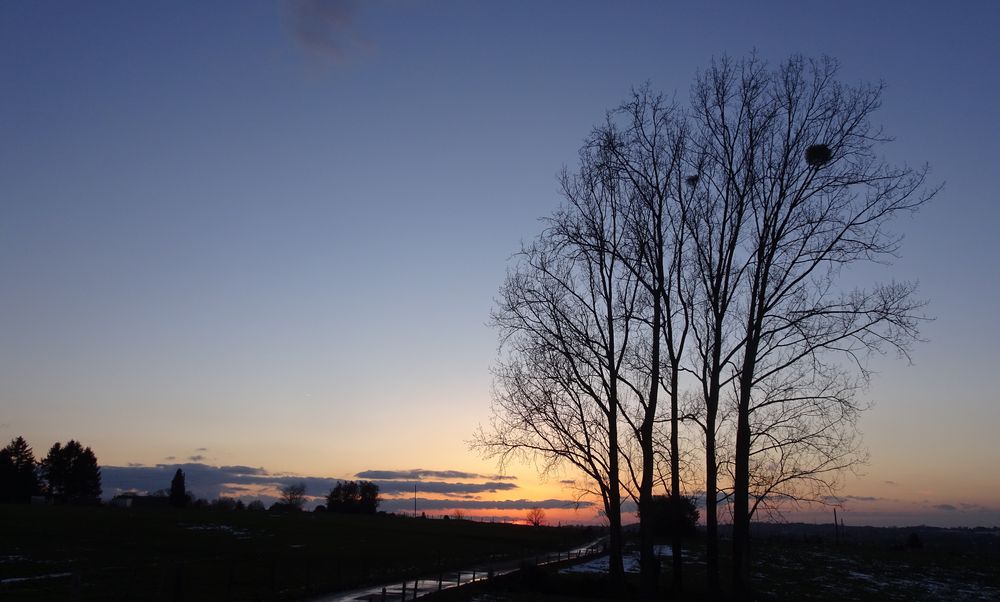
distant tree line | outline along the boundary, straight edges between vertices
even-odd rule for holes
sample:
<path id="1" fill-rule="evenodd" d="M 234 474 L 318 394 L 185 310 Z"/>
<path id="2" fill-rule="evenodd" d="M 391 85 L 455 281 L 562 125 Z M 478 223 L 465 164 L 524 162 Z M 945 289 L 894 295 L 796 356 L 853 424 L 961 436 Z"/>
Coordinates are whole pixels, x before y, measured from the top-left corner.
<path id="1" fill-rule="evenodd" d="M 0 503 L 29 503 L 34 496 L 42 496 L 57 504 L 98 504 L 102 493 L 100 469 L 94 452 L 77 441 L 71 440 L 64 445 L 57 441 L 41 461 L 36 461 L 33 451 L 24 438 L 19 436 L 0 451 Z"/>
<path id="2" fill-rule="evenodd" d="M 186 477 L 182 469 L 178 468 L 172 478 L 169 490 L 161 490 L 152 494 L 152 498 L 165 501 L 170 506 L 178 508 L 208 508 L 218 510 L 239 510 L 285 512 L 297 512 L 302 511 L 307 500 L 307 488 L 304 482 L 290 484 L 279 488 L 279 499 L 268 507 L 260 500 L 255 500 L 247 504 L 238 499 L 222 496 L 211 502 L 196 498 L 186 487 Z M 368 481 L 338 481 L 325 498 L 326 505 L 319 505 L 315 511 L 360 514 L 375 514 L 380 503 L 379 488 L 375 483 Z"/>
<path id="3" fill-rule="evenodd" d="M 64 445 L 56 442 L 41 461 L 36 460 L 33 451 L 24 438 L 19 436 L 0 451 L 0 503 L 30 503 L 33 497 L 41 496 L 56 504 L 99 504 L 102 492 L 100 468 L 94 451 L 72 439 Z M 241 500 L 223 495 L 212 501 L 197 498 L 187 489 L 185 472 L 179 467 L 172 477 L 169 488 L 154 492 L 150 495 L 126 494 L 118 497 L 151 501 L 150 506 L 161 505 L 179 508 L 207 508 L 219 510 L 265 510 L 265 504 L 259 499 L 246 504 Z M 378 484 L 363 481 L 338 481 L 326 496 L 326 505 L 317 506 L 318 511 L 355 514 L 375 514 L 381 501 Z M 306 483 L 294 483 L 281 488 L 279 500 L 266 509 L 273 511 L 302 511 L 306 501 Z"/>
<path id="4" fill-rule="evenodd" d="M 336 484 L 328 495 L 326 510 L 332 512 L 362 514 L 371 514 L 375 513 L 380 502 L 378 485 L 369 481 L 344 481 Z"/>

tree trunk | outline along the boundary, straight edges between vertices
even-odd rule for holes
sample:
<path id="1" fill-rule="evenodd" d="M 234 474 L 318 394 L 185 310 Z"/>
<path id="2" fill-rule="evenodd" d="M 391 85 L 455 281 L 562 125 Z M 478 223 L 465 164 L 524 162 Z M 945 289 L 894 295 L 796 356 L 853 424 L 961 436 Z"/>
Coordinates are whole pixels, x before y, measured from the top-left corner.
<path id="1" fill-rule="evenodd" d="M 681 550 L 683 517 L 680 501 L 679 443 L 678 427 L 679 423 L 678 407 L 679 403 L 678 387 L 674 385 L 671 389 L 670 399 L 671 405 L 670 467 L 671 479 L 671 495 L 673 499 L 672 534 L 671 540 L 672 556 L 672 590 L 676 595 L 682 591 L 683 583 L 682 574 L 683 562 Z M 675 362 L 671 372 L 672 383 L 678 383 L 679 371 Z"/>
<path id="2" fill-rule="evenodd" d="M 620 506 L 620 492 L 616 485 L 609 492 L 610 509 L 608 510 L 609 528 L 609 575 L 612 591 L 619 592 L 624 591 L 624 580 L 622 528 Z"/>
<path id="3" fill-rule="evenodd" d="M 706 401 L 706 421 L 705 425 L 706 443 L 706 491 L 705 495 L 706 515 L 706 539 L 707 591 L 710 599 L 717 599 L 720 590 L 719 575 L 717 494 L 718 490 L 718 469 L 716 447 L 716 438 L 717 418 L 721 386 L 721 348 L 722 342 L 721 319 L 717 313 L 713 327 L 713 343 L 709 382 Z"/>
<path id="4" fill-rule="evenodd" d="M 710 433 L 706 438 L 706 490 L 705 495 L 706 517 L 706 549 L 707 589 L 710 599 L 715 599 L 719 591 L 718 525 L 717 520 L 717 475 L 716 444 L 714 435 L 715 429 L 715 414 L 710 414 L 706 421 L 706 430 Z"/>
<path id="5" fill-rule="evenodd" d="M 749 600 L 749 536 L 749 458 L 750 436 L 749 416 L 743 411 L 743 403 L 741 399 L 738 422 L 736 444 L 733 519 L 733 585 L 735 597 L 739 600 Z"/>
<path id="6" fill-rule="evenodd" d="M 662 309 L 659 301 L 662 296 L 662 286 L 657 286 L 654 298 L 650 360 L 650 386 L 644 418 L 641 425 L 640 442 L 642 449 L 642 471 L 639 495 L 640 525 L 640 593 L 642 598 L 649 599 L 655 596 L 659 574 L 659 561 L 654 554 L 653 511 L 654 446 L 653 437 L 653 430 L 657 407 L 660 382 L 660 357 L 661 351 L 660 338 L 662 326 Z"/>
<path id="7" fill-rule="evenodd" d="M 751 442 L 750 411 L 751 393 L 756 364 L 760 328 L 759 319 L 751 323 L 744 360 L 740 376 L 740 387 L 737 414 L 737 425 L 733 498 L 733 557 L 732 574 L 734 595 L 737 600 L 750 600 L 750 561 L 749 550 L 750 528 L 749 495 L 749 463 Z"/>
<path id="8" fill-rule="evenodd" d="M 653 498 L 652 492 L 653 484 L 652 420 L 648 420 L 648 426 L 643 424 L 643 469 L 639 503 L 640 517 L 640 594 L 643 599 L 652 599 L 656 594 L 659 572 L 659 562 L 654 553 L 653 510 L 652 506 Z M 643 517 L 651 517 L 643 521 Z M 650 448 L 647 453 L 646 446 Z"/>

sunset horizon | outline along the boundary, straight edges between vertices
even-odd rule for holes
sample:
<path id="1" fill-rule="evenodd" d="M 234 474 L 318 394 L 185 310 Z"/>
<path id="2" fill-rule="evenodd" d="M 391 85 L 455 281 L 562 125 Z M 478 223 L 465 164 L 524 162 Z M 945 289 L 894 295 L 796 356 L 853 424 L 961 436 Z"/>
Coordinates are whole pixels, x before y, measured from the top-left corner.
<path id="1" fill-rule="evenodd" d="M 1000 398 L 991 377 L 999 363 L 1000 199 L 991 175 L 1000 152 L 997 5 L 911 2 L 681 6 L 673 3 L 266 0 L 134 4 L 12 1 L 0 7 L 0 481 L 5 505 L 129 507 L 125 498 L 187 510 L 236 504 L 326 515 L 338 482 L 376 485 L 378 502 L 343 501 L 342 513 L 594 528 L 608 538 L 610 591 L 627 581 L 629 545 L 638 550 L 634 596 L 657 592 L 653 510 L 671 515 L 654 529 L 679 547 L 682 519 L 698 526 L 709 594 L 721 583 L 741 597 L 753 575 L 750 523 L 802 523 L 838 527 L 1000 529 Z M 681 561 L 663 558 L 662 582 L 681 592 Z M 59 480 L 74 471 L 89 475 L 79 491 Z M 326 586 L 357 585 L 339 576 Z"/>

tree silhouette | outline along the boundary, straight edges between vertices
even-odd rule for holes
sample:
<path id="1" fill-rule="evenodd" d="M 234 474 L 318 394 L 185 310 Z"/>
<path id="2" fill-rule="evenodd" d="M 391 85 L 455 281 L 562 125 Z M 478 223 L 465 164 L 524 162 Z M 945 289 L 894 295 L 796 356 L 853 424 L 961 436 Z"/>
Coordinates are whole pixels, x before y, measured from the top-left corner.
<path id="1" fill-rule="evenodd" d="M 171 506 L 179 508 L 187 506 L 190 502 L 190 495 L 186 492 L 185 473 L 178 467 L 171 482 L 169 493 L 169 502 Z"/>
<path id="2" fill-rule="evenodd" d="M 88 447 L 84 448 L 78 441 L 71 440 L 63 447 L 58 441 L 50 449 L 46 457 L 41 463 L 41 473 L 46 484 L 46 494 L 57 503 L 80 504 L 90 504 L 99 502 L 101 491 L 101 476 L 95 453 Z"/>
<path id="3" fill-rule="evenodd" d="M 576 172 L 564 172 L 560 181 L 564 203 L 546 222 L 542 234 L 523 248 L 503 285 L 492 317 L 501 337 L 491 430 L 479 432 L 472 446 L 505 464 L 511 457 L 536 459 L 544 472 L 567 462 L 583 472 L 604 503 L 610 525 L 610 577 L 620 581 L 620 507 L 623 488 L 640 506 L 640 596 L 655 594 L 657 564 L 652 556 L 653 486 L 658 461 L 668 460 L 674 539 L 690 518 L 680 501 L 680 419 L 696 422 L 704 437 L 708 595 L 717 598 L 719 493 L 725 491 L 733 518 L 733 584 L 738 598 L 749 597 L 749 526 L 751 518 L 789 501 L 824 502 L 838 485 L 840 473 L 864 460 L 856 424 L 864 405 L 855 399 L 870 377 L 866 359 L 882 350 L 906 354 L 923 316 L 912 283 L 875 284 L 866 290 L 841 290 L 838 276 L 854 264 L 891 259 L 901 240 L 888 229 L 892 218 L 916 210 L 937 192 L 924 187 L 926 169 L 897 168 L 881 159 L 880 146 L 889 140 L 871 120 L 880 103 L 882 86 L 840 85 L 835 60 L 793 57 L 772 69 L 755 56 L 739 61 L 721 58 L 695 79 L 687 111 L 642 87 L 586 139 Z M 680 585 L 681 554 L 674 554 L 674 586 Z M 670 401 L 669 418 L 659 403 L 661 396 Z"/>
<path id="4" fill-rule="evenodd" d="M 327 496 L 327 508 L 328 512 L 349 513 L 374 514 L 380 502 L 378 485 L 370 481 L 338 481 Z"/>
<path id="5" fill-rule="evenodd" d="M 286 509 L 297 511 L 301 510 L 305 502 L 306 487 L 305 483 L 297 483 L 282 487 L 280 491 L 281 494 L 279 503 Z"/>
<path id="6" fill-rule="evenodd" d="M 641 512 L 652 505 L 658 458 L 662 458 L 664 433 L 657 423 L 669 424 L 669 469 L 672 495 L 680 496 L 680 378 L 693 310 L 691 273 L 686 268 L 689 234 L 685 224 L 691 200 L 690 184 L 684 173 L 689 134 L 680 108 L 646 85 L 633 92 L 632 97 L 611 113 L 587 141 L 588 146 L 599 150 L 601 160 L 592 166 L 597 172 L 590 177 L 613 181 L 622 192 L 619 231 L 610 248 L 644 294 L 636 296 L 639 306 L 634 313 L 631 367 L 624 381 L 632 386 L 632 395 L 618 397 L 622 416 L 639 451 L 637 460 L 625 453 L 630 494 Z M 653 552 L 654 534 L 649 521 L 640 521 L 640 596 L 654 598 L 661 564 Z M 672 586 L 679 591 L 682 581 L 682 555 L 673 556 Z M 661 390 L 669 403 L 669 419 L 663 420 L 660 404 Z"/>
<path id="7" fill-rule="evenodd" d="M 539 507 L 534 507 L 527 510 L 526 519 L 530 525 L 537 527 L 544 525 L 545 521 L 545 510 Z"/>
<path id="8" fill-rule="evenodd" d="M 649 520 L 651 528 L 657 537 L 673 537 L 675 528 L 674 516 L 678 514 L 683 518 L 680 525 L 680 537 L 691 536 L 696 533 L 697 522 L 699 518 L 699 513 L 695 501 L 691 498 L 683 496 L 675 498 L 671 495 L 658 495 L 653 497 L 653 502 L 650 506 L 651 512 L 648 517 L 641 517 Z M 674 553 L 679 553 L 680 548 L 674 547 Z"/>
<path id="9" fill-rule="evenodd" d="M 31 448 L 23 438 L 19 436 L 7 446 L 0 451 L 0 503 L 29 503 L 31 497 L 39 492 L 38 467 Z"/>
<path id="10" fill-rule="evenodd" d="M 619 431 L 623 398 L 642 388 L 638 382 L 629 382 L 628 370 L 635 350 L 629 344 L 635 334 L 637 308 L 648 306 L 632 273 L 615 250 L 624 235 L 621 226 L 625 220 L 624 189 L 600 167 L 607 161 L 601 145 L 587 145 L 581 151 L 578 171 L 564 172 L 559 180 L 565 205 L 547 220 L 547 229 L 519 253 L 516 266 L 504 281 L 491 319 L 500 332 L 501 354 L 494 371 L 496 383 L 490 429 L 480 429 L 473 444 L 484 456 L 497 458 L 501 466 L 513 459 L 538 461 L 543 471 L 553 471 L 568 463 L 588 476 L 588 492 L 600 497 L 609 523 L 609 576 L 615 589 L 621 589 L 624 582 L 622 551 L 622 455 Z"/>
<path id="11" fill-rule="evenodd" d="M 904 354 L 917 333 L 921 303 L 914 299 L 915 285 L 894 282 L 846 292 L 837 286 L 838 276 L 852 264 L 891 259 L 900 242 L 887 226 L 892 218 L 915 210 L 936 192 L 924 189 L 925 171 L 887 165 L 877 147 L 889 140 L 871 120 L 881 101 L 882 86 L 846 86 L 837 81 L 837 62 L 829 58 L 813 61 L 795 56 L 772 69 L 755 56 L 739 61 L 718 59 L 696 81 L 691 94 L 696 143 L 690 164 L 699 168 L 695 194 L 701 205 L 692 213 L 691 228 L 709 288 L 704 286 L 710 318 L 699 348 L 699 365 L 691 372 L 709 377 L 706 401 L 727 403 L 734 419 L 734 450 L 725 463 L 732 476 L 733 548 L 733 585 L 739 598 L 749 597 L 749 525 L 754 514 L 776 500 L 822 500 L 836 483 L 836 474 L 861 460 L 854 426 L 860 407 L 853 398 L 869 376 L 865 361 L 874 351 L 893 350 Z M 727 294 L 716 295 L 721 285 Z"/>

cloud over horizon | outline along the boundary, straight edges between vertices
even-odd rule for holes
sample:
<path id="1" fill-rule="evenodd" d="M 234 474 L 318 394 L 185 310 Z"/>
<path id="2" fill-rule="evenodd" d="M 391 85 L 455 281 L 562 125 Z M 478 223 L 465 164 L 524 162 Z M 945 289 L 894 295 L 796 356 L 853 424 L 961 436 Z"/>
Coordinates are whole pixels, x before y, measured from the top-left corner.
<path id="1" fill-rule="evenodd" d="M 239 466 L 213 466 L 198 462 L 166 463 L 148 466 L 131 463 L 126 466 L 101 466 L 105 498 L 129 491 L 151 493 L 168 488 L 176 469 L 184 470 L 187 488 L 198 496 L 211 499 L 224 495 L 246 495 L 257 497 L 263 491 L 276 492 L 280 487 L 304 482 L 309 496 L 325 496 L 340 481 L 351 480 L 344 478 L 272 473 L 261 467 Z M 366 478 L 378 485 L 381 493 L 388 496 L 412 494 L 415 488 L 418 493 L 457 497 L 467 501 L 475 494 L 517 490 L 518 484 L 495 480 L 482 480 L 478 482 L 458 482 L 438 480 L 421 480 L 427 477 L 466 479 L 490 479 L 494 478 L 462 471 L 450 470 L 419 470 L 413 471 L 368 471 L 359 474 L 412 475 L 416 473 L 417 479 L 399 480 Z"/>
<path id="2" fill-rule="evenodd" d="M 470 500 L 436 499 L 423 498 L 417 497 L 417 512 L 430 510 L 435 511 L 451 509 L 476 510 L 525 510 L 533 508 L 552 509 L 585 509 L 595 507 L 594 502 L 588 501 L 561 500 L 557 499 L 535 500 L 520 499 L 514 500 Z M 394 498 L 382 501 L 380 508 L 389 511 L 413 511 L 413 498 Z"/>
<path id="3" fill-rule="evenodd" d="M 453 470 L 439 470 L 411 469 L 409 470 L 368 470 L 357 473 L 356 477 L 361 479 L 376 480 L 422 480 L 426 478 L 435 479 L 486 479 L 499 481 L 504 480 L 517 480 L 516 476 L 502 475 L 483 475 L 475 473 Z"/>

